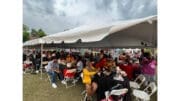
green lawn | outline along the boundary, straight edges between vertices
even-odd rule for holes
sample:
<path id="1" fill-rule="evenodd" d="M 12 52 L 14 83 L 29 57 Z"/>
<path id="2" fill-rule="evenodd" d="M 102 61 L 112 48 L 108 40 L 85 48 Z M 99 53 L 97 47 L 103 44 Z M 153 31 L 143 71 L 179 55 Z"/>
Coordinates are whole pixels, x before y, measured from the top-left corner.
<path id="1" fill-rule="evenodd" d="M 84 87 L 82 83 L 80 82 L 77 83 L 76 86 L 69 88 L 66 89 L 65 85 L 61 84 L 61 83 L 59 80 L 57 83 L 58 88 L 54 89 L 55 88 L 52 88 L 50 83 L 47 79 L 47 75 L 45 74 L 43 74 L 43 78 L 41 80 L 40 78 L 40 74 L 23 74 L 23 101 L 81 101 L 82 96 L 81 93 L 84 89 Z M 155 93 L 152 97 L 151 101 L 157 101 L 156 99 L 156 95 Z"/>
<path id="2" fill-rule="evenodd" d="M 43 75 L 43 79 L 40 79 L 40 74 L 23 74 L 23 101 L 72 101 L 73 98 L 73 101 L 80 101 L 81 97 L 82 99 L 81 93 L 84 89 L 84 88 L 83 84 L 79 83 L 76 84 L 78 85 L 70 88 L 67 88 L 66 90 L 65 85 L 61 84 L 61 83 L 59 80 L 57 83 L 58 88 L 54 89 L 55 88 L 52 88 L 50 83 L 47 79 L 47 77 L 44 73 Z"/>

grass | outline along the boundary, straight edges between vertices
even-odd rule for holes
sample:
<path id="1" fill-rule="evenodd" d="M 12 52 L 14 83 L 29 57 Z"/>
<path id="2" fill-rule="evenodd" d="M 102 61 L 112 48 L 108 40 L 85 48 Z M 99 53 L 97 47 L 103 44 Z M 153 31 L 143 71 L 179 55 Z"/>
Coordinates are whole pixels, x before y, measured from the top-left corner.
<path id="1" fill-rule="evenodd" d="M 40 78 L 40 74 L 23 74 L 23 101 L 81 101 L 82 96 L 81 93 L 84 89 L 84 85 L 80 82 L 77 83 L 76 86 L 70 88 L 66 88 L 65 85 L 61 84 L 61 83 L 59 80 L 57 83 L 58 88 L 55 89 L 51 87 L 51 85 L 47 78 L 47 75 L 45 74 L 44 73 L 41 80 Z M 157 101 L 156 95 L 156 93 L 151 97 L 151 101 Z"/>
<path id="2" fill-rule="evenodd" d="M 40 79 L 40 74 L 33 75 L 31 74 L 24 74 L 23 77 L 23 101 L 72 101 L 73 98 L 73 101 L 80 101 L 80 100 L 82 97 L 81 93 L 84 89 L 84 88 L 83 84 L 79 83 L 76 84 L 79 86 L 75 86 L 70 88 L 68 88 L 66 90 L 65 85 L 61 84 L 61 83 L 59 80 L 57 83 L 58 88 L 54 89 L 55 88 L 52 88 L 50 83 L 47 79 L 46 75 L 44 73 L 42 79 Z"/>

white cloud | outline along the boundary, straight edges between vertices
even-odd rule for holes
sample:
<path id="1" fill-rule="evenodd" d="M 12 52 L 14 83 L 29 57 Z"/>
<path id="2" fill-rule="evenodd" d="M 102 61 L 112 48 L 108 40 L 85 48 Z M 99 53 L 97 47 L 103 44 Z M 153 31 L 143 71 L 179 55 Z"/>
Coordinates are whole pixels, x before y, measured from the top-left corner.
<path id="1" fill-rule="evenodd" d="M 157 14 L 157 1 L 155 0 L 24 0 L 23 5 L 23 23 L 31 27 L 32 28 L 41 28 L 47 32 L 49 34 L 55 33 L 61 31 L 82 25 L 88 24 L 99 23 L 105 23 L 114 21 L 138 18 Z"/>

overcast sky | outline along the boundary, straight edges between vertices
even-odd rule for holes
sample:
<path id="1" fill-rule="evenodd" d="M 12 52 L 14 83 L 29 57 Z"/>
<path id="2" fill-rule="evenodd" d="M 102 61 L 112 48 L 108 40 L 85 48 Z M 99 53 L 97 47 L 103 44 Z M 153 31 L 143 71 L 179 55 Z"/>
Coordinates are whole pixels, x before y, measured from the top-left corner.
<path id="1" fill-rule="evenodd" d="M 105 23 L 117 21 L 121 20 L 125 20 L 139 18 L 157 14 L 157 0 L 23 0 L 23 23 L 27 25 L 31 28 L 33 28 L 37 29 L 41 28 L 48 34 L 52 34 L 76 27 L 84 25 L 100 23 Z"/>

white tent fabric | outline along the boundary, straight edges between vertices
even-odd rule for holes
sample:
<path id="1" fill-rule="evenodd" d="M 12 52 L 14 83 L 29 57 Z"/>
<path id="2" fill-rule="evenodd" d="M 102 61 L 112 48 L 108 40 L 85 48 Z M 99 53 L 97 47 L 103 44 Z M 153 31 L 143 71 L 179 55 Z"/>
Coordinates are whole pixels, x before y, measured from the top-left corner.
<path id="1" fill-rule="evenodd" d="M 35 39 L 27 41 L 22 45 L 24 46 L 31 46 L 39 44 L 43 44 L 44 42 L 42 38 L 37 38 L 39 39 Z"/>
<path id="2" fill-rule="evenodd" d="M 24 43 L 24 46 L 31 45 L 41 44 L 44 43 L 51 44 L 49 43 L 59 44 L 63 43 L 67 45 L 65 46 L 72 47 L 98 47 L 144 47 L 145 44 L 145 46 L 156 47 L 157 33 L 157 16 L 150 16 L 148 17 L 139 19 L 123 21 L 102 25 L 94 25 L 78 27 L 71 30 L 66 31 L 54 34 L 38 39 L 37 39 Z"/>

